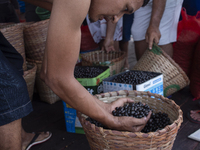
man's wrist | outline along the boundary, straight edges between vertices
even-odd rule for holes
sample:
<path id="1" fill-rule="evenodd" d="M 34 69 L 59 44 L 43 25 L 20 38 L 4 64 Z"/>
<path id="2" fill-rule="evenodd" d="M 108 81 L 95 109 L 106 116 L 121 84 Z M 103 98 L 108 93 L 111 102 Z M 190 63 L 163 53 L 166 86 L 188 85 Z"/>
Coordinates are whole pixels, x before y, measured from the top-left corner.
<path id="1" fill-rule="evenodd" d="M 108 128 L 113 129 L 119 129 L 120 125 L 120 123 L 118 119 L 120 117 L 116 117 L 111 114 L 107 117 L 107 118 L 105 122 L 107 123 L 105 124 Z"/>
<path id="2" fill-rule="evenodd" d="M 148 25 L 154 27 L 159 28 L 160 23 L 160 19 L 156 18 L 152 18 L 150 24 Z"/>

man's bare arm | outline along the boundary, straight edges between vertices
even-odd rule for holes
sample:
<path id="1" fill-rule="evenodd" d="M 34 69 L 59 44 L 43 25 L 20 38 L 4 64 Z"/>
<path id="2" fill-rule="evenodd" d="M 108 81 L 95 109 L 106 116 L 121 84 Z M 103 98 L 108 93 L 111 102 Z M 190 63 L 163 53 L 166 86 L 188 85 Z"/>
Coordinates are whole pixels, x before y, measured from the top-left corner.
<path id="1" fill-rule="evenodd" d="M 52 12 L 51 14 L 48 32 L 46 48 L 45 53 L 44 66 L 43 78 L 49 87 L 63 100 L 77 110 L 101 122 L 114 122 L 113 119 L 114 119 L 108 111 L 105 111 L 104 107 L 101 102 L 95 99 L 74 77 L 74 68 L 78 58 L 80 48 L 81 32 L 80 27 L 88 11 L 90 5 L 90 1 L 75 0 L 71 1 L 61 0 L 55 0 L 53 4 Z"/>
<path id="2" fill-rule="evenodd" d="M 166 0 L 153 0 L 153 5 L 151 18 L 149 28 L 147 30 L 146 36 L 146 40 L 149 44 L 149 48 L 151 49 L 154 41 L 156 43 L 158 44 L 159 41 L 161 36 L 160 33 L 159 28 L 160 22 L 162 18 L 165 8 L 166 2 Z"/>
<path id="3" fill-rule="evenodd" d="M 115 50 L 114 45 L 114 38 L 113 40 L 114 36 L 114 35 L 117 23 L 113 23 L 112 20 L 108 19 L 107 20 L 107 26 L 106 33 L 106 37 L 103 44 L 102 49 L 102 50 L 106 50 L 107 52 L 112 51 L 114 51 Z"/>
<path id="4" fill-rule="evenodd" d="M 85 114 L 111 128 L 114 129 L 129 131 L 140 131 L 150 117 L 150 113 L 147 118 L 138 119 L 136 118 L 124 117 L 114 117 L 111 113 L 112 109 L 119 105 L 123 105 L 123 103 L 132 102 L 130 99 L 126 98 L 121 99 L 113 104 L 106 104 L 100 101 L 89 93 L 74 77 L 74 68 L 78 58 L 80 48 L 81 32 L 80 27 L 88 12 L 90 4 L 90 0 L 54 0 L 49 25 L 46 45 L 44 58 L 43 63 L 43 68 L 41 73 L 41 77 L 50 88 L 64 101 L 70 105 L 77 110 Z"/>
<path id="5" fill-rule="evenodd" d="M 153 4 L 152 13 L 150 24 L 151 25 L 158 27 L 159 27 L 161 19 L 163 15 L 165 9 L 166 1 L 167 0 L 153 0 Z"/>

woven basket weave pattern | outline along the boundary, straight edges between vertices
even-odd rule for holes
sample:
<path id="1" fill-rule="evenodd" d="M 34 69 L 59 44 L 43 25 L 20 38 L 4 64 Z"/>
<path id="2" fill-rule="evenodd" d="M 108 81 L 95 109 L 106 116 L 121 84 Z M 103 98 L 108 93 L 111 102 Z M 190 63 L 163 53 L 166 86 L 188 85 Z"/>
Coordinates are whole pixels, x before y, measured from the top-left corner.
<path id="1" fill-rule="evenodd" d="M 36 75 L 37 65 L 34 63 L 32 63 L 28 62 L 27 65 L 27 69 L 28 70 L 24 71 L 24 76 L 23 76 L 26 82 L 29 95 L 30 99 L 31 101 L 33 97 L 34 88 L 35 84 L 35 79 Z"/>
<path id="2" fill-rule="evenodd" d="M 13 24 L 16 24 L 14 23 L 10 22 L 8 23 L 0 23 L 0 29 L 5 28 L 3 27 L 8 27 Z"/>
<path id="3" fill-rule="evenodd" d="M 43 101 L 47 103 L 52 104 L 60 100 L 60 98 L 45 84 L 40 78 L 40 73 L 42 65 L 42 61 L 39 61 L 27 59 L 28 62 L 32 62 L 37 64 L 36 79 L 35 78 L 36 85 L 36 89 L 39 95 L 41 101 Z"/>
<path id="4" fill-rule="evenodd" d="M 43 60 L 44 53 L 46 41 L 47 36 L 47 32 L 49 23 L 49 19 L 41 21 L 31 24 L 32 25 L 27 25 L 24 27 L 24 31 L 25 49 L 27 58 L 34 60 L 39 60 L 39 61 Z"/>
<path id="5" fill-rule="evenodd" d="M 9 42 L 22 56 L 24 60 L 23 66 L 23 70 L 27 70 L 26 61 L 26 59 L 24 45 L 23 28 L 23 24 L 19 24 L 21 23 L 17 24 L 13 24 L 0 27 L 0 30 L 4 36 Z"/>
<path id="6" fill-rule="evenodd" d="M 95 125 L 90 123 L 90 122 L 85 120 L 86 116 L 78 112 L 78 116 L 81 123 L 85 132 L 87 138 L 90 145 L 91 149 L 96 150 L 113 149 L 122 150 L 136 150 L 140 149 L 145 150 L 158 150 L 156 149 L 168 150 L 172 149 L 174 141 L 176 137 L 179 128 L 183 120 L 182 112 L 179 106 L 175 104 L 175 102 L 157 94 L 153 94 L 148 92 L 130 91 L 117 91 L 119 92 L 114 92 L 99 94 L 101 95 L 96 95 L 97 98 L 107 103 L 114 101 L 119 98 L 123 97 L 127 97 L 132 99 L 136 102 L 142 102 L 148 104 L 155 112 L 159 112 L 159 111 L 167 113 L 172 123 L 172 124 L 167 126 L 163 129 L 155 132 L 146 133 L 136 132 L 124 132 L 113 130 L 104 129 L 100 127 L 96 127 Z"/>
<path id="7" fill-rule="evenodd" d="M 125 52 L 119 51 L 112 52 L 106 53 L 105 51 L 97 50 L 99 51 L 95 51 L 84 54 L 81 55 L 82 59 L 82 65 L 85 66 L 109 66 L 110 70 L 110 75 L 112 75 L 120 73 L 124 69 L 125 59 Z"/>
<path id="8" fill-rule="evenodd" d="M 133 68 L 133 70 L 137 70 L 154 72 L 158 72 L 163 74 L 163 78 L 164 82 L 163 86 L 164 90 L 164 96 L 168 96 L 189 85 L 189 80 L 187 76 L 179 66 L 175 63 L 173 59 L 171 59 L 162 49 L 160 55 L 157 55 L 150 51 L 151 50 L 146 50 L 142 57 L 140 59 Z"/>

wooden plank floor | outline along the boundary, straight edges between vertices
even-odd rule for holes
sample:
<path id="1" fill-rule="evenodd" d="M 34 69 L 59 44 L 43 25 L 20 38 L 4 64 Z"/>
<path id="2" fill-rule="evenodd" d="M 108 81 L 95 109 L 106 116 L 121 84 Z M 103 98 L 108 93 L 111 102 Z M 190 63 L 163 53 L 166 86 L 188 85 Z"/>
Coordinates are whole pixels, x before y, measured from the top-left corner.
<path id="1" fill-rule="evenodd" d="M 35 94 L 32 102 L 34 110 L 33 112 L 23 119 L 23 125 L 24 129 L 28 132 L 39 131 L 51 131 L 53 134 L 51 138 L 47 142 L 32 147 L 31 150 L 90 150 L 88 142 L 85 135 L 81 134 L 70 133 L 66 132 L 64 115 L 62 101 L 59 101 L 51 105 L 41 101 L 40 100 L 37 94 Z M 184 120 L 180 128 L 175 141 L 173 148 L 173 150 L 200 150 L 200 143 L 196 141 L 187 138 L 187 136 L 195 131 L 200 128 L 200 125 L 190 122 L 185 116 L 188 111 L 192 109 L 199 109 L 197 105 L 197 101 L 192 101 L 193 97 L 190 93 L 189 86 L 172 95 L 171 99 L 172 99 L 182 108 Z"/>

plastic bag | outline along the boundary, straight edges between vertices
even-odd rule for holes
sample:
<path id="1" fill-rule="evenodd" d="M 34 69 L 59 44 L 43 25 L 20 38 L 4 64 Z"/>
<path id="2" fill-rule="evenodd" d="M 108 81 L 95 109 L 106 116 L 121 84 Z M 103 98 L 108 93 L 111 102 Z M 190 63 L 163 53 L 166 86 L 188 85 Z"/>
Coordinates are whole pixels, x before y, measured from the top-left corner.
<path id="1" fill-rule="evenodd" d="M 200 99 L 200 41 L 199 41 L 194 53 L 194 55 L 192 63 L 190 78 L 190 88 L 191 92 L 195 99 Z"/>
<path id="2" fill-rule="evenodd" d="M 182 8 L 181 12 L 182 20 L 178 22 L 178 26 L 177 43 L 176 41 L 173 45 L 174 50 L 173 57 L 174 61 L 183 69 L 188 76 L 190 75 L 190 71 L 193 57 L 194 51 L 200 38 L 200 11 L 198 12 L 197 12 L 196 16 L 193 16 L 187 15 L 185 8 Z"/>
<path id="3" fill-rule="evenodd" d="M 94 42 L 93 38 L 89 30 L 88 25 L 83 26 L 82 24 L 81 29 L 81 43 L 80 50 L 81 52 L 86 51 L 94 50 L 94 49 L 98 48 L 98 44 Z"/>

